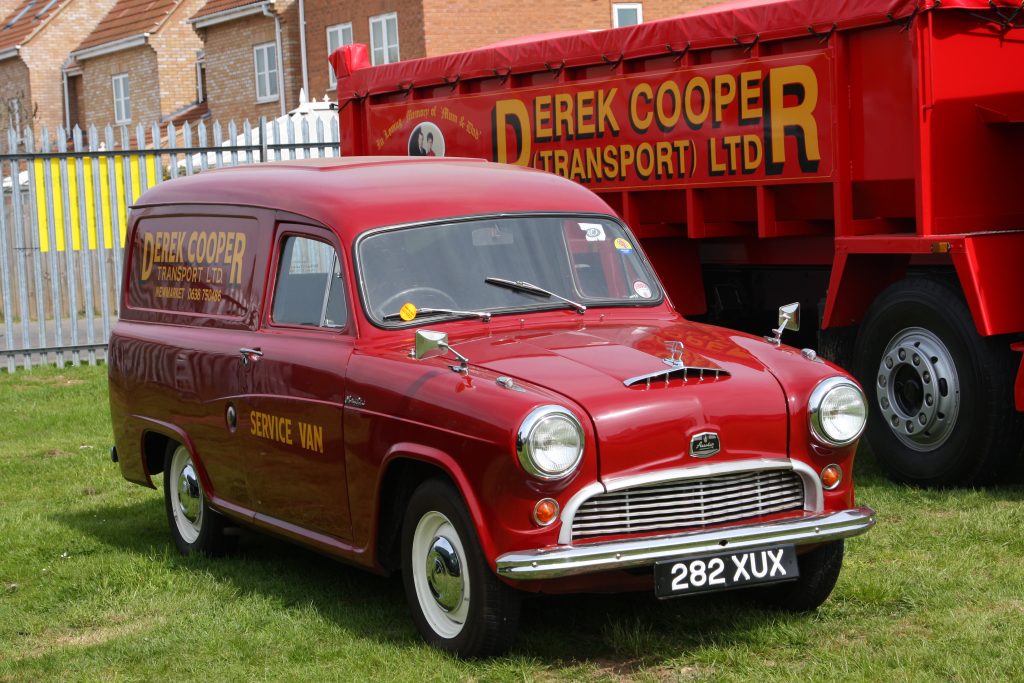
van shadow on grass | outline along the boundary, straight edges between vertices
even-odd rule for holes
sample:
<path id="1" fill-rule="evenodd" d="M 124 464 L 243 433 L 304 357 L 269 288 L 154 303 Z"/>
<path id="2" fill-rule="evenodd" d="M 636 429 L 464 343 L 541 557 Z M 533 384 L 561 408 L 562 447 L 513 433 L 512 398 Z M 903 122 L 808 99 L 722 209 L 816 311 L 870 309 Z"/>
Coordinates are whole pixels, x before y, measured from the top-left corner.
<path id="1" fill-rule="evenodd" d="M 119 551 L 147 557 L 183 572 L 198 572 L 235 587 L 242 596 L 253 594 L 272 600 L 284 607 L 312 607 L 321 616 L 358 637 L 405 646 L 421 643 L 413 626 L 399 575 L 384 578 L 339 562 L 274 537 L 243 529 L 237 553 L 223 558 L 179 557 L 169 537 L 162 496 L 147 501 L 54 513 L 54 519 Z M 553 666 L 590 664 L 615 674 L 629 673 L 706 646 L 753 642 L 767 623 L 798 622 L 811 617 L 778 614 L 755 609 L 735 595 L 725 594 L 658 601 L 651 592 L 639 593 L 526 596 L 518 636 L 510 657 L 538 658 Z"/>

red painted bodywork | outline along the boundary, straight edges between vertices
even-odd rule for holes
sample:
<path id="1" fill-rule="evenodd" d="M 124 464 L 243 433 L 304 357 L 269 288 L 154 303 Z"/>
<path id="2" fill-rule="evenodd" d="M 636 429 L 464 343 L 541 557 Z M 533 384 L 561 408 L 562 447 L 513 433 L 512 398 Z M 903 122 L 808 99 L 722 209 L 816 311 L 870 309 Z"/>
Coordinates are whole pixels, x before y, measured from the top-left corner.
<path id="1" fill-rule="evenodd" d="M 123 477 L 152 486 L 143 449 L 147 433 L 163 434 L 189 447 L 212 505 L 230 516 L 380 572 L 377 533 L 383 511 L 402 502 L 380 497 L 387 467 L 400 460 L 417 460 L 447 474 L 462 493 L 489 561 L 508 551 L 554 546 L 560 525 L 539 529 L 530 519 L 535 501 L 551 495 L 562 503 L 587 484 L 611 477 L 705 463 L 687 456 L 690 435 L 713 429 L 723 436 L 716 462 L 753 458 L 798 459 L 816 470 L 835 462 L 848 474 L 838 489 L 824 493 L 826 513 L 853 507 L 852 469 L 855 446 L 833 451 L 813 446 L 806 413 L 809 394 L 821 379 L 844 375 L 838 368 L 745 334 L 684 320 L 667 300 L 637 307 L 561 310 L 428 324 L 449 334 L 452 345 L 471 360 L 467 376 L 452 372 L 449 358 L 417 360 L 409 356 L 415 329 L 383 329 L 370 323 L 359 300 L 353 246 L 358 236 L 373 228 L 461 216 L 541 212 L 612 213 L 594 193 L 550 174 L 476 161 L 444 160 L 349 159 L 286 163 L 211 172 L 162 184 L 142 196 L 132 212 L 121 316 L 110 342 L 110 396 L 115 438 Z M 195 229 L 214 230 L 243 215 L 254 223 L 245 247 L 253 265 L 237 289 L 244 295 L 239 316 L 210 314 L 224 309 L 197 301 L 190 312 L 161 310 L 129 295 L 139 286 L 143 235 L 186 218 Z M 277 238 L 283 233 L 318 234 L 337 246 L 348 300 L 348 324 L 342 329 L 306 329 L 273 324 L 269 315 Z M 526 475 L 514 452 L 517 428 L 534 407 L 555 403 L 569 408 L 583 424 L 586 446 L 581 467 L 565 481 L 545 482 Z M 312 420 L 325 425 L 323 455 L 253 437 L 253 410 Z M 665 341 L 684 341 L 687 364 L 715 364 L 731 374 L 723 379 L 625 387 L 625 378 L 664 369 Z M 601 580 L 587 577 L 528 583 L 531 590 L 571 590 L 597 586 Z M 240 348 L 262 349 L 263 358 L 243 365 Z M 495 382 L 500 375 L 512 376 L 524 391 L 511 391 Z M 238 407 L 238 427 L 232 432 L 225 417 L 228 404 Z"/>
<path id="2" fill-rule="evenodd" d="M 1017 19 L 1017 0 L 857 0 L 741 0 L 634 27 L 520 41 L 461 53 L 368 68 L 342 48 L 331 60 L 345 65 L 338 78 L 342 154 L 405 153 L 412 129 L 426 121 L 442 133 L 445 154 L 538 166 L 584 183 L 603 197 L 640 237 L 680 312 L 693 315 L 706 313 L 701 266 L 831 268 L 821 328 L 857 326 L 878 294 L 913 268 L 945 268 L 958 277 L 980 335 L 1009 335 L 1008 344 L 1024 332 L 1024 309 L 1016 297 L 1024 288 L 1024 209 L 1018 181 L 1024 142 L 1024 44 L 1009 29 Z M 804 67 L 818 94 L 803 124 L 777 130 L 757 111 L 771 107 L 766 97 L 777 67 Z M 610 177 L 587 152 L 622 156 L 625 146 L 654 165 Z M 672 108 L 699 76 L 709 81 L 711 120 L 702 121 L 700 96 L 694 96 L 691 117 Z M 785 108 L 808 101 L 800 85 L 780 90 Z M 816 163 L 795 163 L 809 136 L 820 146 Z M 767 152 L 778 139 L 787 160 L 769 173 Z M 762 163 L 743 168 L 742 153 L 762 150 Z M 730 154 L 738 160 L 733 172 L 714 172 Z"/>

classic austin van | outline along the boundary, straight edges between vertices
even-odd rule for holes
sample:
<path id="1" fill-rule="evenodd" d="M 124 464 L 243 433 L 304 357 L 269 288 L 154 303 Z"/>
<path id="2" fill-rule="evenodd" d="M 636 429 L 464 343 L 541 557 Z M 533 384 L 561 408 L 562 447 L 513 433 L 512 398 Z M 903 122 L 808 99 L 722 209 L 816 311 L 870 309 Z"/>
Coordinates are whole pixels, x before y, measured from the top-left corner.
<path id="1" fill-rule="evenodd" d="M 494 654 L 512 641 L 522 592 L 652 590 L 661 598 L 740 588 L 763 603 L 790 610 L 813 610 L 828 597 L 839 575 L 845 538 L 864 532 L 875 522 L 872 510 L 855 505 L 851 466 L 867 410 L 857 383 L 834 365 L 778 342 L 785 329 L 797 327 L 797 307 L 783 307 L 779 328 L 765 339 L 685 320 L 672 308 L 635 237 L 604 202 L 584 187 L 538 171 L 465 159 L 348 158 L 273 164 L 209 172 L 159 185 L 140 198 L 131 215 L 121 315 L 110 342 L 110 394 L 116 446 L 113 455 L 126 479 L 149 487 L 161 473 L 171 536 L 181 553 L 223 551 L 229 524 L 263 529 L 377 573 L 401 572 L 416 626 L 427 641 L 464 656 Z"/>

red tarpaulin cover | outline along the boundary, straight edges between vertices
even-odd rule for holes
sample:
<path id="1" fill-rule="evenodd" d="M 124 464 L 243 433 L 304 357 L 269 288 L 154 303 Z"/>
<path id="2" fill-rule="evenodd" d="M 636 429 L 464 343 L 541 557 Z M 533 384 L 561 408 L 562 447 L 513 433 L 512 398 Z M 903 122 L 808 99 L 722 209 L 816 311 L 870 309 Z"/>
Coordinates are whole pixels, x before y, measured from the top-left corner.
<path id="1" fill-rule="evenodd" d="M 558 37 L 540 36 L 527 37 L 465 52 L 407 61 L 361 69 L 359 63 L 347 60 L 351 75 L 339 73 L 338 100 L 418 86 L 513 72 L 519 73 L 599 62 L 603 57 L 612 61 L 683 50 L 688 46 L 700 48 L 732 44 L 735 39 L 747 44 L 756 37 L 763 41 L 808 34 L 809 29 L 826 33 L 834 24 L 837 30 L 907 18 L 916 11 L 959 9 L 990 10 L 989 0 L 889 0 L 735 0 L 677 17 L 611 30 L 572 33 Z M 1020 0 L 996 0 L 995 5 L 1007 15 L 1020 6 Z M 342 52 L 356 46 L 344 46 Z"/>

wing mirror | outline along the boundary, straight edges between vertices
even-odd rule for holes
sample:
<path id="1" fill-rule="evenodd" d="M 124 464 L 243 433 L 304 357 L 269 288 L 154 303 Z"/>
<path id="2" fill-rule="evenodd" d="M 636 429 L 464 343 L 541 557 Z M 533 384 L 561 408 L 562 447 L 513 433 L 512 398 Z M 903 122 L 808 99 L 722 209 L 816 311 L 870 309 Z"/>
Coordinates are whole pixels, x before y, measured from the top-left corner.
<path id="1" fill-rule="evenodd" d="M 448 366 L 454 371 L 464 374 L 468 374 L 468 359 L 450 346 L 447 333 L 421 329 L 416 331 L 414 357 L 419 360 L 441 356 L 449 352 L 455 355 L 460 362 L 458 366 L 453 365 Z"/>
<path id="2" fill-rule="evenodd" d="M 780 307 L 778 314 L 778 327 L 772 331 L 772 336 L 766 336 L 765 339 L 772 344 L 780 345 L 782 333 L 786 330 L 799 331 L 800 327 L 800 305 L 797 301 Z"/>

